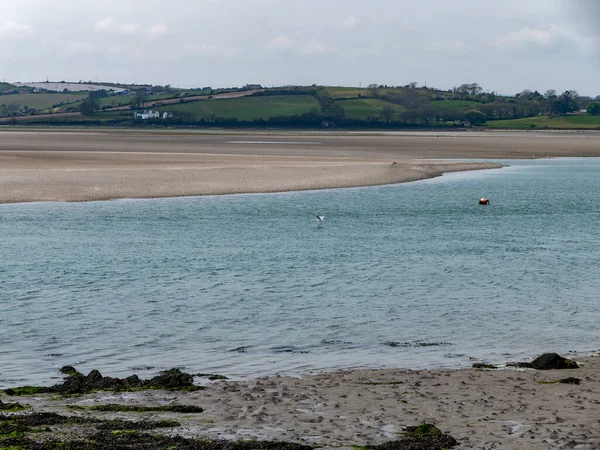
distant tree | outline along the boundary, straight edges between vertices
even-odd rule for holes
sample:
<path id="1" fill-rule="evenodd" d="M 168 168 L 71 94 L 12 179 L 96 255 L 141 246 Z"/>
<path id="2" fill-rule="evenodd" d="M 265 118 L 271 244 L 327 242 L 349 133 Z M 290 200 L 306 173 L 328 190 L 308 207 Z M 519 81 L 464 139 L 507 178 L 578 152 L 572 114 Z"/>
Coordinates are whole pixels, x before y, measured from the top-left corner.
<path id="1" fill-rule="evenodd" d="M 99 110 L 101 105 L 97 98 L 91 97 L 93 96 L 89 96 L 80 105 L 79 109 L 82 114 L 86 116 L 91 116 L 95 115 L 98 110 Z"/>
<path id="2" fill-rule="evenodd" d="M 416 89 L 418 84 L 416 83 L 418 82 L 410 82 L 408 85 L 409 88 L 412 89 Z"/>
<path id="3" fill-rule="evenodd" d="M 18 106 L 14 104 L 10 104 L 6 105 L 2 104 L 1 106 L 0 104 L 0 117 L 11 117 L 16 116 L 19 110 Z"/>
<path id="4" fill-rule="evenodd" d="M 421 119 L 425 124 L 429 124 L 429 122 L 436 120 L 438 117 L 438 112 L 428 103 L 426 104 L 424 104 L 419 108 L 421 115 Z"/>
<path id="5" fill-rule="evenodd" d="M 527 89 L 524 90 L 520 92 L 515 95 L 516 98 L 531 99 L 533 93 L 531 90 Z"/>
<path id="6" fill-rule="evenodd" d="M 578 102 L 577 100 L 579 96 L 577 91 L 571 90 L 567 90 L 560 95 L 557 100 L 557 107 L 559 114 L 564 115 L 570 112 L 574 111 L 578 109 Z"/>
<path id="7" fill-rule="evenodd" d="M 462 99 L 469 95 L 473 96 L 477 96 L 483 93 L 483 88 L 477 83 L 467 83 L 463 84 L 457 88 L 454 88 L 454 91 L 461 95 Z"/>
<path id="8" fill-rule="evenodd" d="M 600 115 L 600 103 L 598 102 L 590 102 L 588 105 L 587 110 L 588 114 L 594 116 L 596 116 Z"/>
<path id="9" fill-rule="evenodd" d="M 384 105 L 381 110 L 380 112 L 380 116 L 386 123 L 390 123 L 393 119 L 395 116 L 396 112 L 392 106 L 388 105 Z"/>
<path id="10" fill-rule="evenodd" d="M 314 106 L 310 108 L 308 112 L 304 114 L 304 118 L 308 121 L 315 121 L 319 119 L 321 114 L 321 111 L 315 106 Z"/>
<path id="11" fill-rule="evenodd" d="M 466 117 L 466 118 L 471 124 L 477 126 L 485 124 L 487 120 L 487 118 L 486 114 L 474 109 L 471 109 L 465 113 Z"/>
<path id="12" fill-rule="evenodd" d="M 98 99 L 107 97 L 108 95 L 107 91 L 104 89 L 99 89 L 101 90 L 92 91 L 89 93 L 89 97 L 92 98 Z"/>
<path id="13" fill-rule="evenodd" d="M 403 111 L 400 115 L 401 120 L 405 123 L 408 123 L 409 120 L 411 124 L 413 124 L 420 119 L 421 119 L 421 111 L 420 111 L 416 109 L 408 109 L 410 110 Z"/>
<path id="14" fill-rule="evenodd" d="M 141 108 L 145 100 L 145 90 L 143 89 L 138 89 L 134 97 L 131 102 L 132 108 L 132 109 L 136 109 Z"/>
<path id="15" fill-rule="evenodd" d="M 544 94 L 544 99 L 545 112 L 550 115 L 552 115 L 556 113 L 556 104 L 557 94 L 555 90 L 553 89 L 548 89 Z"/>
<path id="16" fill-rule="evenodd" d="M 581 96 L 577 99 L 579 107 L 582 109 L 587 109 L 590 102 L 591 103 L 593 100 L 593 98 L 588 96 Z"/>
<path id="17" fill-rule="evenodd" d="M 321 108 L 322 113 L 323 112 L 327 112 L 329 109 L 332 102 L 332 99 L 323 93 L 325 91 L 320 91 L 316 90 L 314 94 Z"/>
<path id="18" fill-rule="evenodd" d="M 371 84 L 369 84 L 367 88 L 370 96 L 375 98 L 379 96 L 379 87 L 377 84 L 373 83 Z"/>
<path id="19" fill-rule="evenodd" d="M 331 114 L 333 119 L 339 121 L 344 121 L 346 116 L 344 108 L 341 105 L 337 104 L 333 104 L 333 105 L 330 109 Z"/>

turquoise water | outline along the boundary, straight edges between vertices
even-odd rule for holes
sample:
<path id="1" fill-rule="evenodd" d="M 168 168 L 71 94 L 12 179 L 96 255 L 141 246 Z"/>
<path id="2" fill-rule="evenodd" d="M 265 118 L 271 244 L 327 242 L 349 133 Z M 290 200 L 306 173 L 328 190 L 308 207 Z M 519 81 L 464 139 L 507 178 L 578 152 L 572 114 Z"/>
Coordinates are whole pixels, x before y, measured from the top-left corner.
<path id="1" fill-rule="evenodd" d="M 192 372 L 216 372 L 240 377 L 279 373 L 294 374 L 356 366 L 428 368 L 468 366 L 475 357 L 498 363 L 532 357 L 543 351 L 586 351 L 598 348 L 600 314 L 599 237 L 600 159 L 560 159 L 538 161 L 509 161 L 510 167 L 499 170 L 452 174 L 436 179 L 392 186 L 277 194 L 79 203 L 47 203 L 0 205 L 0 387 L 49 382 L 61 365 L 70 364 L 85 372 L 95 368 L 108 375 L 121 376 L 137 371 L 144 378 L 174 365 Z M 491 199 L 489 207 L 476 205 L 482 195 Z M 323 224 L 316 221 L 317 214 L 326 216 Z"/>

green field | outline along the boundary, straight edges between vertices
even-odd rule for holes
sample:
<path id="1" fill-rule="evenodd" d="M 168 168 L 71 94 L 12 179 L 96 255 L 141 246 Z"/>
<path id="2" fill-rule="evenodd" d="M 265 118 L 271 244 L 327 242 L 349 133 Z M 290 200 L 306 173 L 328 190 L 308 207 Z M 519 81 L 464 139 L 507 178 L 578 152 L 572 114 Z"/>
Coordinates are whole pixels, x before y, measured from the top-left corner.
<path id="1" fill-rule="evenodd" d="M 155 108 L 159 111 L 178 112 L 190 112 L 196 120 L 209 117 L 234 118 L 247 121 L 258 119 L 268 119 L 272 117 L 297 115 L 309 112 L 311 108 L 319 108 L 317 101 L 313 96 L 281 96 L 247 97 L 232 99 L 223 99 L 201 100 L 162 106 Z"/>
<path id="2" fill-rule="evenodd" d="M 101 106 L 113 107 L 120 106 L 129 105 L 135 97 L 134 95 L 127 96 L 123 95 L 115 95 L 102 98 L 98 99 Z"/>
<path id="3" fill-rule="evenodd" d="M 134 95 L 125 96 L 125 95 L 113 95 L 98 99 L 101 106 L 114 107 L 129 105 L 131 104 L 135 97 Z M 156 100 L 169 98 L 173 98 L 175 94 L 152 94 L 154 95 L 149 95 L 144 98 L 145 102 Z"/>
<path id="4" fill-rule="evenodd" d="M 379 118 L 381 110 L 385 105 L 391 106 L 397 113 L 406 110 L 403 106 L 377 99 L 371 98 L 363 98 L 360 99 L 342 100 L 335 102 L 344 108 L 345 114 L 348 119 L 368 120 L 370 118 Z"/>
<path id="5" fill-rule="evenodd" d="M 461 112 L 462 109 L 468 107 L 481 105 L 481 103 L 465 100 L 435 100 L 430 102 L 431 106 L 437 111 L 444 112 Z"/>
<path id="6" fill-rule="evenodd" d="M 0 92 L 14 89 L 16 88 L 15 86 L 8 83 L 0 82 Z"/>
<path id="7" fill-rule="evenodd" d="M 369 95 L 367 88 L 341 87 L 327 87 L 320 90 L 322 94 L 334 99 L 349 98 L 358 98 L 359 96 L 368 97 Z"/>
<path id="8" fill-rule="evenodd" d="M 25 94 L 17 94 L 0 96 L 0 104 L 4 104 L 7 105 L 12 104 L 16 105 L 20 108 L 27 107 L 41 110 L 51 108 L 52 106 L 61 102 L 66 103 L 76 102 L 86 97 L 88 93 L 29 93 Z"/>
<path id="9" fill-rule="evenodd" d="M 569 129 L 600 129 L 600 116 L 572 115 L 574 116 L 538 116 L 526 118 L 506 120 L 496 120 L 487 122 L 487 126 L 491 128 L 505 128 L 528 129 L 541 129 L 546 128 Z"/>

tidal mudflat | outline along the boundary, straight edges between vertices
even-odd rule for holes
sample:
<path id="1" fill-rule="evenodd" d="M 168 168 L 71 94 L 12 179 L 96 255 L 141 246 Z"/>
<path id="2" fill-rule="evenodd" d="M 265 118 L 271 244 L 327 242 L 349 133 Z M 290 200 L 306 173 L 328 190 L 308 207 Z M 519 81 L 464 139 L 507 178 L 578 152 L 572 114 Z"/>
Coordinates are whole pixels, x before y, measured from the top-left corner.
<path id="1" fill-rule="evenodd" d="M 103 130 L 90 131 L 0 131 L 0 202 L 107 200 L 117 198 L 142 198 L 287 191 L 391 184 L 438 176 L 446 172 L 492 168 L 500 166 L 483 162 L 438 161 L 442 159 L 509 159 L 562 156 L 600 156 L 600 133 L 525 133 L 521 132 L 457 133 L 385 133 L 205 132 L 154 131 L 150 132 Z"/>

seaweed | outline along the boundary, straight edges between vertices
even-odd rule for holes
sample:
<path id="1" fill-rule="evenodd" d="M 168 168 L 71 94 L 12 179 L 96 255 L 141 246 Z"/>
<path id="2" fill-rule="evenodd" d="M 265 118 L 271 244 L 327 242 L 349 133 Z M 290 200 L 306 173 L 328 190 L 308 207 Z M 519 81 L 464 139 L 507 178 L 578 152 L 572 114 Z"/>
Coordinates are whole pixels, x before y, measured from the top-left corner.
<path id="1" fill-rule="evenodd" d="M 151 389 L 159 389 L 190 392 L 200 390 L 205 388 L 193 384 L 193 375 L 182 372 L 176 368 L 163 371 L 159 375 L 148 380 L 142 380 L 136 374 L 123 379 L 103 376 L 98 370 L 92 370 L 86 377 L 71 366 L 65 366 L 59 370 L 68 376 L 62 383 L 49 387 L 27 386 L 5 389 L 6 394 L 13 396 L 33 395 L 43 393 L 57 393 L 65 395 L 90 393 L 101 390 L 112 391 L 131 391 Z"/>

